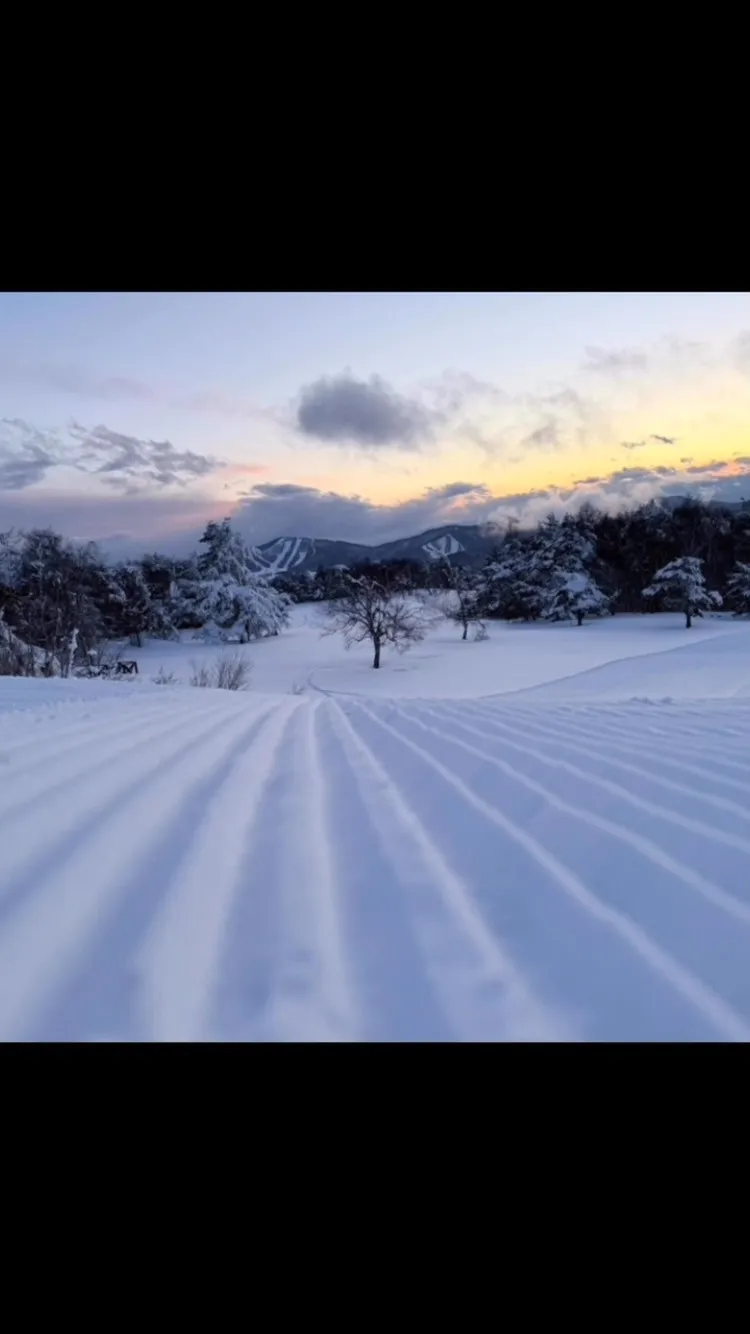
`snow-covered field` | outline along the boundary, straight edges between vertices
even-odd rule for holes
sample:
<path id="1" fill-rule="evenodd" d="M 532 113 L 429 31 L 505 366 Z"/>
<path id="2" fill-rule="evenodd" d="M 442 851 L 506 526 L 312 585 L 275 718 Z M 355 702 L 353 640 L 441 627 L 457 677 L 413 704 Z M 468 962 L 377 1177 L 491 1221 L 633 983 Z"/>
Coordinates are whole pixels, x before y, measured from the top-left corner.
<path id="1" fill-rule="evenodd" d="M 191 663 L 216 654 L 194 643 L 150 644 L 140 652 L 137 683 L 0 680 L 0 1039 L 221 1040 L 274 1039 L 749 1040 L 750 1033 L 750 625 L 719 618 L 700 621 L 688 632 L 679 616 L 623 617 L 575 626 L 491 627 L 488 643 L 462 643 L 449 625 L 404 658 L 389 655 L 374 673 L 365 649 L 346 653 L 335 639 L 320 639 L 312 608 L 300 608 L 289 633 L 243 650 L 254 664 L 249 691 L 240 694 L 150 684 L 159 667 L 186 679 Z"/>

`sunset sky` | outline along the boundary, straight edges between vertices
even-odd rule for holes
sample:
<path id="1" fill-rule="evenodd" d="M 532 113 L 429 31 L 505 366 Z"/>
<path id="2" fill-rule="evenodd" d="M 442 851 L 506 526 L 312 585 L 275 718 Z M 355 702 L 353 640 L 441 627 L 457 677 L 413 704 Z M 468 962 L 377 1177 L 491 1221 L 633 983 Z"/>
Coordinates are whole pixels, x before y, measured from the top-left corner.
<path id="1" fill-rule="evenodd" d="M 289 534 L 378 542 L 443 523 L 544 515 L 588 499 L 610 509 L 690 487 L 728 499 L 750 498 L 750 297 L 746 294 L 572 293 L 44 294 L 0 293 L 0 529 L 51 525 L 72 537 L 101 539 L 114 547 L 188 549 L 208 518 L 231 513 L 249 541 Z"/>

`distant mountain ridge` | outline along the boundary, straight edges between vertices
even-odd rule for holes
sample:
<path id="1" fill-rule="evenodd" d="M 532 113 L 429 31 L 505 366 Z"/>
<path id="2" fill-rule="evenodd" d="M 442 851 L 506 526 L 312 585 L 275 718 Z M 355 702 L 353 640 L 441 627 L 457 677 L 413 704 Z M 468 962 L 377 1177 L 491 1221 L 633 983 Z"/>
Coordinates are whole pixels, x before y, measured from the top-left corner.
<path id="1" fill-rule="evenodd" d="M 271 574 L 314 571 L 320 566 L 330 568 L 340 565 L 350 566 L 367 561 L 374 563 L 396 560 L 435 561 L 447 556 L 455 563 L 474 563 L 483 559 L 499 539 L 479 525 L 444 525 L 413 536 L 375 545 L 353 543 L 331 539 L 284 536 L 251 548 L 257 572 Z"/>
<path id="2" fill-rule="evenodd" d="M 399 560 L 429 562 L 448 557 L 453 564 L 480 564 L 498 542 L 500 535 L 483 525 L 450 524 L 429 529 L 421 533 L 381 544 L 370 545 L 333 539 L 283 536 L 250 548 L 257 573 L 273 574 L 314 572 L 320 567 L 350 566 L 367 561 L 375 563 Z M 659 502 L 670 511 L 690 499 L 701 498 L 694 495 L 664 495 Z M 702 502 L 734 511 L 750 508 L 750 501 L 709 500 Z"/>

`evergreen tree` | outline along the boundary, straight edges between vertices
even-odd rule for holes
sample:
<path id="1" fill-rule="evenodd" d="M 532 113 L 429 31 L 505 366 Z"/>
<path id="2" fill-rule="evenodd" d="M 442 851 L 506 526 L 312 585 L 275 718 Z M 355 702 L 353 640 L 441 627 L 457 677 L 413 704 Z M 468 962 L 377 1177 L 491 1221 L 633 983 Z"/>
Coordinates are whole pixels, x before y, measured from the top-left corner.
<path id="1" fill-rule="evenodd" d="M 720 593 L 707 590 L 700 559 L 693 556 L 679 557 L 657 571 L 650 585 L 642 591 L 644 597 L 657 599 L 664 608 L 682 611 L 686 618 L 686 628 L 690 628 L 693 616 L 702 616 L 704 611 L 719 608 L 722 604 Z"/>
<path id="2" fill-rule="evenodd" d="M 553 620 L 574 619 L 581 626 L 585 616 L 603 616 L 609 608 L 609 598 L 598 586 L 590 575 L 583 571 L 570 573 L 564 573 L 551 580 L 546 592 L 544 619 Z"/>
<path id="3" fill-rule="evenodd" d="M 182 582 L 186 610 L 196 619 L 206 638 L 237 639 L 244 642 L 267 635 L 275 635 L 288 623 L 290 600 L 288 596 L 275 589 L 269 577 L 257 574 L 252 567 L 252 557 L 240 536 L 232 531 L 229 519 L 218 523 L 213 521 L 208 524 L 201 541 L 206 549 L 198 556 L 192 576 Z"/>
<path id="4" fill-rule="evenodd" d="M 735 615 L 741 615 L 750 614 L 750 564 L 738 561 L 735 566 L 733 571 L 728 580 L 728 589 L 727 600 Z"/>

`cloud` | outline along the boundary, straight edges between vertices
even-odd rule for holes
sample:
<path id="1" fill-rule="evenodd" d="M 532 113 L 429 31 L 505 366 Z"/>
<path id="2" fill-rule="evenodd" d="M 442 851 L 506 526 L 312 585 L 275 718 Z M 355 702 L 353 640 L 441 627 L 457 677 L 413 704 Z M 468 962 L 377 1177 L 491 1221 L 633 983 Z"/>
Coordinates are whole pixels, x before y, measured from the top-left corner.
<path id="1" fill-rule="evenodd" d="M 638 441 L 634 442 L 621 442 L 621 448 L 630 451 L 646 447 L 648 441 Z"/>
<path id="2" fill-rule="evenodd" d="M 602 510 L 616 513 L 664 496 L 692 494 L 707 500 L 734 502 L 750 497 L 750 456 L 731 460 L 713 460 L 708 463 L 681 468 L 664 465 L 652 468 L 633 467 L 618 469 L 607 475 L 577 479 L 570 488 L 550 487 L 499 499 L 489 521 L 502 526 L 511 518 L 524 525 L 533 525 L 550 512 L 556 513 L 575 512 L 586 502 Z"/>
<path id="3" fill-rule="evenodd" d="M 232 520 L 248 541 L 259 544 L 279 536 L 327 537 L 355 543 L 374 544 L 398 539 L 429 528 L 450 523 L 482 523 L 497 502 L 485 484 L 458 481 L 439 487 L 426 489 L 420 496 L 395 505 L 377 505 L 363 496 L 321 491 L 314 487 L 289 484 L 259 483 L 238 507 Z"/>
<path id="4" fill-rule="evenodd" d="M 185 486 L 188 482 L 208 476 L 222 467 L 221 461 L 211 456 L 176 449 L 169 441 L 144 440 L 114 431 L 104 425 L 88 428 L 72 421 L 66 430 L 43 430 L 19 419 L 0 419 L 0 490 L 21 490 L 42 482 L 52 469 L 65 468 L 95 476 L 109 487 L 129 490 L 146 487 Z"/>
<path id="5" fill-rule="evenodd" d="M 549 419 L 523 439 L 522 444 L 533 447 L 554 448 L 559 447 L 562 442 L 559 426 L 553 419 Z"/>
<path id="6" fill-rule="evenodd" d="M 399 539 L 445 524 L 485 524 L 503 527 L 512 518 L 527 526 L 536 523 L 548 513 L 576 512 L 585 501 L 614 513 L 665 495 L 697 494 L 706 499 L 738 501 L 750 495 L 750 456 L 727 461 L 715 460 L 701 466 L 617 469 L 606 475 L 582 477 L 569 487 L 548 487 L 503 497 L 494 496 L 485 484 L 462 480 L 427 489 L 420 495 L 396 505 L 377 505 L 367 498 L 291 483 L 258 482 L 237 506 L 183 490 L 177 492 L 72 494 L 49 491 L 45 484 L 0 495 L 0 532 L 12 527 L 51 526 L 72 538 L 97 540 L 114 555 L 130 555 L 155 548 L 178 556 L 195 549 L 207 520 L 232 512 L 234 525 L 249 542 L 257 544 L 282 536 L 324 537 L 371 545 Z"/>
<path id="7" fill-rule="evenodd" d="M 19 492 L 0 494 L 0 532 L 15 528 L 50 527 L 75 540 L 96 540 L 117 554 L 131 554 L 156 548 L 169 552 L 183 553 L 193 549 L 205 523 L 211 518 L 221 518 L 226 510 L 226 501 L 214 502 L 202 495 L 160 493 L 155 495 L 134 494 L 130 495 L 107 491 L 94 495 L 89 492 L 62 492 L 43 485 Z"/>
<path id="8" fill-rule="evenodd" d="M 359 380 L 347 373 L 334 377 L 323 377 L 302 389 L 296 415 L 296 425 L 303 434 L 325 442 L 338 443 L 352 443 L 366 447 L 395 446 L 399 448 L 416 449 L 431 436 L 433 426 L 442 420 L 441 413 L 426 408 L 417 400 L 399 394 L 377 375 L 367 381 Z"/>
<path id="9" fill-rule="evenodd" d="M 670 446 L 676 443 L 677 437 L 669 437 L 658 434 L 652 434 L 649 438 L 656 441 Z"/>
<path id="10" fill-rule="evenodd" d="M 596 346 L 585 347 L 586 359 L 582 366 L 584 370 L 611 376 L 619 376 L 629 372 L 644 372 L 649 369 L 650 359 L 645 351 L 633 348 L 616 348 L 608 349 Z"/>
<path id="11" fill-rule="evenodd" d="M 750 375 L 750 331 L 743 331 L 730 343 L 729 350 L 730 362 L 743 374 Z"/>
<path id="12" fill-rule="evenodd" d="M 42 431 L 18 419 L 0 419 L 0 491 L 20 491 L 43 480 L 49 470 L 56 466 L 58 460 L 51 448 L 53 441 L 51 434 Z"/>
<path id="13" fill-rule="evenodd" d="M 134 402 L 201 414 L 207 414 L 235 419 L 268 418 L 279 421 L 278 411 L 265 408 L 248 400 L 238 399 L 218 390 L 195 390 L 186 394 L 166 386 L 123 375 L 101 374 L 78 365 L 46 362 L 25 363 L 0 354 L 0 381 L 14 386 L 24 384 L 89 400 L 109 402 Z"/>
<path id="14" fill-rule="evenodd" d="M 74 462 L 74 466 L 97 475 L 109 485 L 117 487 L 186 485 L 188 481 L 207 476 L 217 471 L 221 464 L 217 459 L 188 450 L 180 452 L 168 441 L 146 440 L 116 432 L 102 425 L 90 429 L 73 422 L 69 429 L 70 435 L 82 447 Z"/>

